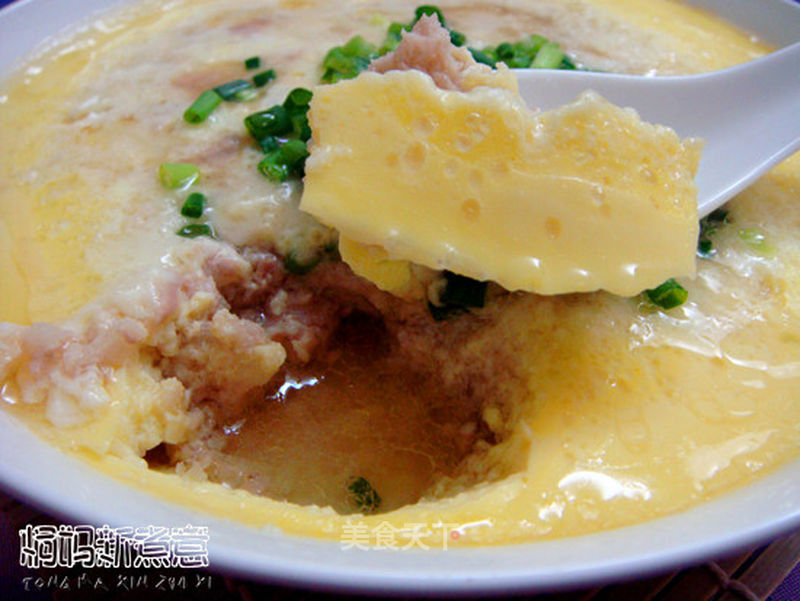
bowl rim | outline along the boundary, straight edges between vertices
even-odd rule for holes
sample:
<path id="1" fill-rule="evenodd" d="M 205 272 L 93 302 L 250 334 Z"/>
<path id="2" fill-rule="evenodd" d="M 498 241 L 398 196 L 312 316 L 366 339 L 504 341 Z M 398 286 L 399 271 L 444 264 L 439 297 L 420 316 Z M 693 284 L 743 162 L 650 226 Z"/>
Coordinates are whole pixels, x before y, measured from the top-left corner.
<path id="1" fill-rule="evenodd" d="M 340 542 L 282 534 L 277 528 L 256 528 L 177 505 L 94 469 L 91 465 L 46 443 L 8 412 L 0 411 L 0 485 L 13 495 L 69 523 L 112 527 L 156 525 L 201 525 L 209 527 L 210 571 L 246 577 L 254 580 L 330 591 L 430 595 L 438 594 L 465 595 L 566 590 L 659 574 L 744 550 L 800 527 L 800 458 L 757 481 L 687 510 L 635 525 L 580 536 L 512 545 L 404 551 L 343 549 Z M 769 513 L 756 510 L 768 506 Z M 735 518 L 748 515 L 747 522 Z"/>
<path id="2" fill-rule="evenodd" d="M 682 512 L 634 525 L 582 536 L 502 546 L 423 551 L 343 550 L 339 542 L 286 535 L 272 528 L 256 529 L 185 508 L 127 485 L 50 445 L 5 411 L 0 411 L 0 488 L 70 523 L 118 526 L 191 523 L 209 525 L 210 570 L 265 581 L 332 591 L 430 595 L 445 593 L 457 595 L 565 590 L 657 574 L 757 545 L 800 526 L 800 459 L 795 460 L 750 484 Z M 27 55 L 75 20 L 131 0 L 18 0 L 0 10 L 0 78 L 5 76 Z M 750 24 L 757 35 L 780 46 L 795 40 L 800 29 L 800 6 L 791 0 L 690 0 L 691 4 L 714 10 L 740 26 Z M 747 516 L 747 521 L 732 519 L 737 516 Z"/>

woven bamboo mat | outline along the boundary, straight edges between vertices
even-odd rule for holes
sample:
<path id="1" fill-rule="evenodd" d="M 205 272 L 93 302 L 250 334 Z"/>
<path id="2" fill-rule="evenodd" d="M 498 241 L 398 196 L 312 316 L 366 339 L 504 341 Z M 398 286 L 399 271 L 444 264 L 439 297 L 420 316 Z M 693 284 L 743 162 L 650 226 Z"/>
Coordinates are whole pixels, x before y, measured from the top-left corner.
<path id="1" fill-rule="evenodd" d="M 127 570 L 124 580 L 120 580 L 119 570 L 95 569 L 88 570 L 64 569 L 54 571 L 28 569 L 19 567 L 19 530 L 27 525 L 59 524 L 56 520 L 0 492 L 0 600 L 16 600 L 93 601 L 97 599 L 110 599 L 116 601 L 140 601 L 144 595 L 148 601 L 195 599 L 220 601 L 283 600 L 318 599 L 322 601 L 341 601 L 354 598 L 350 595 L 329 594 L 247 582 L 204 571 L 167 569 L 157 573 Z M 765 601 L 800 562 L 800 530 L 757 549 L 658 577 L 566 593 L 515 597 L 540 601 Z"/>

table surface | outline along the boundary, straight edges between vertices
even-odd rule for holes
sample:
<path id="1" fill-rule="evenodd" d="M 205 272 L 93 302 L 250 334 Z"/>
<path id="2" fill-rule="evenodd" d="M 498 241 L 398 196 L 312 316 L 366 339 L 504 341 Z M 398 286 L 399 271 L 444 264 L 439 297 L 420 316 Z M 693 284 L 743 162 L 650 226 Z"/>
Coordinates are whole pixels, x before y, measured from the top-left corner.
<path id="1" fill-rule="evenodd" d="M 649 579 L 566 593 L 527 597 L 543 601 L 715 601 L 800 601 L 800 530 L 779 539 L 768 545 L 734 557 L 724 558 L 685 570 Z M 235 580 L 211 573 L 204 582 L 204 591 L 181 589 L 180 574 L 176 574 L 177 590 L 167 590 L 170 586 L 152 579 L 138 581 L 147 585 L 128 591 L 120 590 L 108 591 L 64 590 L 64 586 L 69 586 L 68 573 L 55 574 L 55 578 L 19 567 L 19 545 L 18 530 L 28 524 L 58 523 L 58 522 L 0 492 L 0 599 L 34 601 L 41 599 L 69 600 L 108 599 L 139 599 L 144 592 L 150 601 L 161 599 L 211 599 L 223 601 L 248 601 L 261 598 L 276 599 L 316 598 L 334 600 L 349 598 L 345 596 L 302 591 Z M 117 580 L 118 575 L 98 571 L 110 584 Z M 35 577 L 43 578 L 44 585 L 39 589 L 35 584 Z M 0 8 L 10 4 L 12 0 L 0 0 Z"/>

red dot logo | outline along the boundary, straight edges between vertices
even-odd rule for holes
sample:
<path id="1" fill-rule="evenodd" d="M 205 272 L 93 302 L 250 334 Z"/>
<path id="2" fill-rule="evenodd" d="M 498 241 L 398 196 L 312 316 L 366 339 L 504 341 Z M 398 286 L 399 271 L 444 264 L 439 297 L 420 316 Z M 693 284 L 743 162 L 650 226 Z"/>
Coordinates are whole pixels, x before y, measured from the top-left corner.
<path id="1" fill-rule="evenodd" d="M 457 540 L 461 537 L 461 533 L 457 530 L 452 530 L 450 533 L 450 538 L 454 540 Z"/>

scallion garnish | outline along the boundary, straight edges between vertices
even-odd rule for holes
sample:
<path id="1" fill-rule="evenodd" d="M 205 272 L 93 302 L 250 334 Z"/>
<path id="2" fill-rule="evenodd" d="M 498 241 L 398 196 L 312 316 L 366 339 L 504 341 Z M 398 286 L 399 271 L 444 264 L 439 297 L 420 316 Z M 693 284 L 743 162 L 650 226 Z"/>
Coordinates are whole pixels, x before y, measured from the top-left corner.
<path id="1" fill-rule="evenodd" d="M 261 62 L 260 57 L 254 56 L 249 58 L 244 61 L 245 68 L 248 70 L 253 70 L 258 68 L 261 66 Z"/>
<path id="2" fill-rule="evenodd" d="M 184 113 L 184 118 L 188 123 L 196 124 L 205 121 L 211 113 L 223 100 L 228 101 L 246 101 L 255 98 L 257 95 L 251 83 L 242 79 L 229 82 L 216 87 L 210 90 L 205 90 Z"/>
<path id="3" fill-rule="evenodd" d="M 497 60 L 490 55 L 486 52 L 469 47 L 468 49 L 472 56 L 475 61 L 479 63 L 485 64 L 493 68 L 496 66 Z"/>
<path id="4" fill-rule="evenodd" d="M 306 143 L 298 139 L 288 139 L 280 148 L 280 160 L 284 163 L 293 167 L 304 161 L 309 155 Z"/>
<path id="5" fill-rule="evenodd" d="M 201 236 L 215 237 L 214 231 L 209 224 L 199 223 L 188 224 L 176 231 L 177 235 L 188 238 L 195 238 Z"/>
<path id="6" fill-rule="evenodd" d="M 313 253 L 306 257 L 294 252 L 289 252 L 284 259 L 284 268 L 290 273 L 297 275 L 305 275 L 312 271 L 322 260 L 321 254 L 317 253 Z"/>
<path id="7" fill-rule="evenodd" d="M 730 223 L 728 210 L 720 207 L 704 218 L 700 220 L 700 230 L 698 240 L 697 254 L 706 259 L 716 253 L 713 247 L 712 237 L 721 226 Z"/>
<path id="8" fill-rule="evenodd" d="M 221 96 L 214 90 L 207 90 L 202 93 L 184 113 L 183 117 L 186 122 L 193 124 L 201 123 L 206 120 L 213 111 L 223 100 Z"/>
<path id="9" fill-rule="evenodd" d="M 697 253 L 700 256 L 705 258 L 709 257 L 714 254 L 714 250 L 712 241 L 706 238 L 702 238 L 698 240 Z"/>
<path id="10" fill-rule="evenodd" d="M 262 151 L 266 153 L 275 150 L 280 146 L 281 142 L 274 136 L 265 136 L 265 137 L 257 141 Z"/>
<path id="11" fill-rule="evenodd" d="M 311 91 L 305 88 L 298 87 L 289 92 L 284 102 L 284 107 L 290 112 L 294 110 L 301 109 L 305 110 L 309 105 L 313 95 Z"/>
<path id="12" fill-rule="evenodd" d="M 245 125 L 252 137 L 258 141 L 267 136 L 276 136 L 290 132 L 292 129 L 292 124 L 287 111 L 282 105 L 276 105 L 269 109 L 252 114 L 245 118 Z"/>
<path id="13" fill-rule="evenodd" d="M 253 84 L 259 88 L 264 86 L 268 83 L 276 78 L 276 74 L 274 69 L 269 69 L 258 73 L 253 76 Z"/>
<path id="14" fill-rule="evenodd" d="M 180 211 L 184 217 L 193 218 L 199 218 L 202 216 L 206 198 L 203 194 L 195 192 L 190 194 L 185 201 Z"/>
<path id="15" fill-rule="evenodd" d="M 485 49 L 486 52 L 494 54 L 498 61 L 503 61 L 509 68 L 526 68 L 530 67 L 540 49 L 547 41 L 544 37 L 537 35 L 532 35 L 520 41 L 513 43 L 506 42 L 500 44 L 495 48 L 493 53 L 491 48 Z"/>
<path id="16" fill-rule="evenodd" d="M 435 15 L 442 27 L 446 27 L 446 22 L 443 14 L 441 10 L 437 7 L 433 5 L 421 5 L 415 9 L 415 18 L 413 22 L 415 24 L 422 16 L 426 16 Z"/>
<path id="17" fill-rule="evenodd" d="M 193 184 L 199 177 L 200 173 L 198 168 L 194 165 L 183 163 L 164 163 L 159 166 L 158 174 L 162 185 L 169 189 L 183 189 Z"/>
<path id="18" fill-rule="evenodd" d="M 410 31 L 420 18 L 426 15 L 434 15 L 443 26 L 447 27 L 443 13 L 438 7 L 431 5 L 421 5 L 415 11 L 413 20 L 409 24 L 397 23 L 391 23 L 388 28 L 384 42 L 378 49 L 360 36 L 355 36 L 343 45 L 332 48 L 326 55 L 322 63 L 323 73 L 321 80 L 324 83 L 334 83 L 341 80 L 353 78 L 368 67 L 371 60 L 377 56 L 381 56 L 396 49 L 402 39 L 403 31 Z M 448 29 L 451 41 L 455 46 L 462 46 L 467 40 L 462 33 Z"/>
<path id="19" fill-rule="evenodd" d="M 577 70 L 578 68 L 577 66 L 571 58 L 564 53 L 560 65 L 556 68 L 563 70 Z"/>
<path id="20" fill-rule="evenodd" d="M 464 45 L 466 41 L 466 37 L 463 33 L 450 29 L 449 31 L 451 44 L 455 46 L 460 47 Z"/>
<path id="21" fill-rule="evenodd" d="M 350 494 L 351 501 L 356 508 L 362 513 L 367 514 L 375 513 L 380 507 L 382 500 L 380 496 L 370 483 L 370 482 L 363 477 L 358 477 L 353 479 L 347 487 Z"/>
<path id="22" fill-rule="evenodd" d="M 280 161 L 280 148 L 265 154 L 262 160 L 257 165 L 258 170 L 270 180 L 275 183 L 280 183 L 286 181 L 290 174 L 289 166 Z"/>
<path id="23" fill-rule="evenodd" d="M 424 15 L 434 15 L 441 25 L 448 30 L 451 43 L 456 46 L 463 46 L 466 42 L 466 37 L 463 33 L 450 29 L 441 9 L 433 5 L 421 5 L 415 9 L 413 20 L 407 24 L 394 22 L 389 25 L 383 44 L 377 49 L 359 36 L 352 37 L 346 44 L 332 48 L 326 55 L 323 61 L 323 73 L 321 81 L 325 83 L 332 83 L 357 76 L 362 70 L 366 69 L 372 59 L 392 51 L 400 44 L 404 30 L 409 32 Z M 556 44 L 539 35 L 532 35 L 524 40 L 514 43 L 502 43 L 494 48 L 490 47 L 482 49 L 468 48 L 476 61 L 493 67 L 499 62 L 503 62 L 511 68 L 531 68 L 576 69 L 575 63 Z"/>
<path id="24" fill-rule="evenodd" d="M 531 68 L 536 68 L 555 69 L 559 68 L 565 55 L 557 43 L 551 42 L 547 42 L 540 48 L 531 64 Z"/>
<path id="25" fill-rule="evenodd" d="M 441 26 L 447 29 L 450 35 L 450 41 L 455 46 L 463 46 L 466 40 L 466 36 L 459 32 L 453 30 L 449 28 L 443 13 L 439 8 L 433 5 L 423 5 L 415 8 L 415 17 L 409 28 L 413 27 L 422 16 L 429 15 L 435 15 Z"/>
<path id="26" fill-rule="evenodd" d="M 311 138 L 311 130 L 308 121 L 307 115 L 313 94 L 309 89 L 297 87 L 289 92 L 281 105 L 276 105 L 267 110 L 252 114 L 245 119 L 247 129 L 265 153 L 258 165 L 259 171 L 273 182 L 280 183 L 293 176 L 302 177 L 308 152 L 306 142 Z"/>
<path id="27" fill-rule="evenodd" d="M 443 274 L 446 280 L 446 285 L 439 299 L 442 304 L 476 308 L 483 307 L 487 288 L 487 282 L 475 280 L 465 276 L 453 273 L 446 270 Z"/>
<path id="28" fill-rule="evenodd" d="M 557 43 L 549 41 L 542 36 L 534 34 L 518 42 L 513 43 L 505 42 L 493 47 L 489 47 L 478 50 L 473 48 L 469 49 L 476 61 L 495 67 L 497 62 L 503 62 L 510 68 L 529 68 L 576 69 L 575 63 L 562 51 Z"/>
<path id="29" fill-rule="evenodd" d="M 765 233 L 761 230 L 757 228 L 746 228 L 738 230 L 738 233 L 741 240 L 760 254 L 765 255 L 770 255 L 774 253 L 774 248 L 770 243 Z"/>
<path id="30" fill-rule="evenodd" d="M 258 92 L 253 88 L 247 88 L 238 91 L 233 95 L 233 101 L 242 102 L 246 102 L 254 99 L 258 96 Z"/>
<path id="31" fill-rule="evenodd" d="M 663 309 L 668 310 L 681 305 L 688 299 L 688 291 L 679 284 L 673 279 L 669 279 L 661 285 L 653 289 L 646 290 L 645 293 L 648 299 L 655 305 Z"/>
<path id="32" fill-rule="evenodd" d="M 514 59 L 516 54 L 514 46 L 508 42 L 505 42 L 498 44 L 494 51 L 494 53 L 500 61 L 506 62 L 506 64 Z M 517 43 L 515 46 L 522 47 L 522 43 Z"/>
<path id="33" fill-rule="evenodd" d="M 439 297 L 439 305 L 429 304 L 429 309 L 435 320 L 439 321 L 464 312 L 470 308 L 480 308 L 484 306 L 488 284 L 484 281 L 480 281 L 445 270 L 442 275 L 445 279 L 445 286 Z"/>
<path id="34" fill-rule="evenodd" d="M 289 139 L 277 148 L 266 153 L 262 160 L 258 163 L 258 170 L 272 181 L 278 183 L 285 181 L 290 175 L 302 173 L 305 161 L 309 154 L 305 142 L 298 139 Z"/>
<path id="35" fill-rule="evenodd" d="M 293 131 L 301 141 L 307 142 L 310 138 L 312 133 L 311 130 L 306 113 L 298 113 L 290 116 Z"/>
<path id="36" fill-rule="evenodd" d="M 391 23 L 388 28 L 385 40 L 378 52 L 378 55 L 381 56 L 396 49 L 402 39 L 402 31 L 410 31 L 413 25 L 398 23 Z"/>
<path id="37" fill-rule="evenodd" d="M 321 79 L 322 83 L 334 83 L 341 80 L 353 78 L 368 67 L 371 59 L 377 55 L 377 50 L 374 45 L 369 43 L 360 36 L 355 36 L 343 45 L 335 47 L 328 51 L 322 63 L 323 75 Z"/>
<path id="38" fill-rule="evenodd" d="M 310 90 L 303 88 L 294 88 L 287 96 L 283 104 L 291 121 L 293 134 L 302 141 L 307 141 L 311 135 L 311 130 L 308 121 L 307 115 L 309 108 L 309 104 L 313 95 Z"/>
<path id="39" fill-rule="evenodd" d="M 230 101 L 238 101 L 248 99 L 250 99 L 242 95 L 246 90 L 252 90 L 253 86 L 251 82 L 245 80 L 239 79 L 221 85 L 214 88 L 214 90 L 223 100 Z"/>

